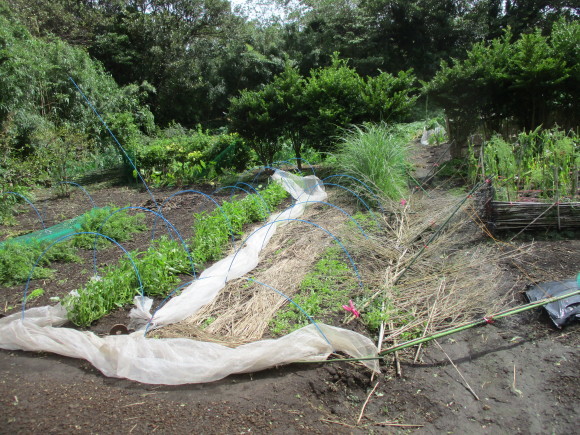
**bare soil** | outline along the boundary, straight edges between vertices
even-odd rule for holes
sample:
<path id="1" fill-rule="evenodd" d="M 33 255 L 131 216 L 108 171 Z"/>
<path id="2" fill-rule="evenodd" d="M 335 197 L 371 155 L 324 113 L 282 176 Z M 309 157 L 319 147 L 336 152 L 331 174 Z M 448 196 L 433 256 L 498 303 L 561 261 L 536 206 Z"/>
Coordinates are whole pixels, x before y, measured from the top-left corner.
<path id="1" fill-rule="evenodd" d="M 402 355 L 402 377 L 396 377 L 391 359 L 386 359 L 381 375 L 373 378 L 365 368 L 354 363 L 296 364 L 251 374 L 237 375 L 209 384 L 174 386 L 156 386 L 105 377 L 87 362 L 54 355 L 0 350 L 0 433 L 249 433 L 253 432 L 298 433 L 528 433 L 577 433 L 580 409 L 578 385 L 580 369 L 578 323 L 558 331 L 541 309 L 499 320 L 492 324 L 449 336 L 425 347 L 421 361 L 412 364 L 414 349 Z M 503 265 L 511 279 L 528 283 L 567 279 L 577 275 L 580 263 L 580 239 L 574 238 L 555 240 L 557 233 L 534 234 L 536 241 L 515 242 L 522 245 L 534 243 L 531 253 Z M 32 284 L 46 290 L 45 296 L 31 302 L 28 306 L 48 304 L 51 296 L 60 295 L 86 282 L 91 266 L 88 252 L 85 264 L 57 265 L 56 278 Z M 41 197 L 37 202 L 45 217 L 47 226 L 79 215 L 91 206 L 80 190 L 67 198 Z M 148 205 L 149 195 L 136 188 L 106 187 L 90 191 L 97 205 Z M 188 237 L 192 213 L 210 207 L 192 197 L 180 196 L 168 214 L 171 222 Z M 19 309 L 23 287 L 0 288 L 0 313 L 9 313 Z M 113 324 L 127 322 L 127 311 L 120 310 L 91 327 L 94 332 L 105 335 Z M 0 228 L 0 235 L 39 227 L 33 212 L 19 214 L 17 227 Z M 126 246 L 130 249 L 147 244 L 151 233 L 142 233 Z M 99 262 L 112 261 L 116 253 L 108 249 L 99 253 Z M 425 166 L 438 160 L 430 150 L 423 150 Z M 176 190 L 155 191 L 156 197 L 165 198 Z M 517 303 L 525 303 L 522 287 L 514 297 Z M 197 190 L 212 191 L 211 186 L 203 186 Z"/>

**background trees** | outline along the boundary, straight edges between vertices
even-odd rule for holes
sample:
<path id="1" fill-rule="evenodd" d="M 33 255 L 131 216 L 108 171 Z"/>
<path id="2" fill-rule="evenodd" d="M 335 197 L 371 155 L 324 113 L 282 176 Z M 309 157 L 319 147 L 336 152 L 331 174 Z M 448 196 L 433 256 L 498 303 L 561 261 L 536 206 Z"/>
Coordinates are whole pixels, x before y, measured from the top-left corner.
<path id="1" fill-rule="evenodd" d="M 554 123 L 574 126 L 578 107 L 574 97 L 578 84 L 577 27 L 564 25 L 577 20 L 580 10 L 573 0 L 260 0 L 260 6 L 271 4 L 286 11 L 285 19 L 236 14 L 228 0 L 7 0 L 2 5 L 0 77 L 0 114 L 5 140 L 24 149 L 35 141 L 33 132 L 45 124 L 54 129 L 66 124 L 85 137 L 100 141 L 102 130 L 92 113 L 86 110 L 67 76 L 75 76 L 124 142 L 130 145 L 142 139 L 138 135 L 177 124 L 185 128 L 234 129 L 254 143 L 263 160 L 268 162 L 282 141 L 290 144 L 299 157 L 304 144 L 326 152 L 334 147 L 336 136 L 348 125 L 372 121 L 398 121 L 408 116 L 417 95 L 415 76 L 428 84 L 431 107 L 435 101 L 453 119 L 464 119 L 467 127 L 482 120 L 488 130 L 497 130 L 505 116 L 524 128 Z"/>

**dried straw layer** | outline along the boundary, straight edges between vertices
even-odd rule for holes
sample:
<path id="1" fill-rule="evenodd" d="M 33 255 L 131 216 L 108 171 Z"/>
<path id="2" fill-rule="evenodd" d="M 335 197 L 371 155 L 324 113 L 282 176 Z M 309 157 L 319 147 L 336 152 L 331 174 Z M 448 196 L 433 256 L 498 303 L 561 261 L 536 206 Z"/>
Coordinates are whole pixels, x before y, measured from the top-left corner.
<path id="1" fill-rule="evenodd" d="M 444 192 L 432 191 L 429 196 L 417 194 L 402 204 L 385 201 L 385 213 L 374 212 L 379 221 L 380 230 L 374 229 L 370 238 L 366 239 L 344 214 L 331 207 L 320 204 L 310 206 L 305 217 L 336 235 L 347 248 L 354 259 L 364 282 L 364 291 L 356 296 L 363 319 L 349 319 L 347 323 L 364 321 L 367 310 L 378 305 L 382 310 L 384 342 L 391 342 L 411 331 L 415 336 L 445 328 L 451 323 L 472 320 L 505 306 L 513 284 L 504 279 L 501 263 L 508 257 L 522 254 L 516 249 L 507 254 L 489 241 L 475 221 L 472 200 L 467 200 L 453 218 L 449 220 L 461 199 Z M 154 332 L 157 337 L 194 337 L 233 346 L 268 336 L 268 324 L 278 310 L 288 303 L 287 299 L 267 287 L 241 279 L 229 283 L 214 301 L 186 320 Z M 262 253 L 260 264 L 251 277 L 275 288 L 291 298 L 299 291 L 300 283 L 326 249 L 335 242 L 326 233 L 310 225 L 294 222 L 281 227 Z M 351 196 L 342 191 L 329 189 L 329 201 L 353 214 L 357 208 Z M 438 236 L 431 240 L 434 233 Z"/>

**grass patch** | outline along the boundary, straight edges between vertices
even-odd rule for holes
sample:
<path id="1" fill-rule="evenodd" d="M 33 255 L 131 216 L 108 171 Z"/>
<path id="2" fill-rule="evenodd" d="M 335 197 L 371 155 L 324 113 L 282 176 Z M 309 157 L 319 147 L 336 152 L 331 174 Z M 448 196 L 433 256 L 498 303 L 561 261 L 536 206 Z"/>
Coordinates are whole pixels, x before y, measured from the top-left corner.
<path id="1" fill-rule="evenodd" d="M 0 245 L 0 285 L 9 286 L 19 284 L 26 282 L 31 272 L 33 267 L 41 254 L 50 244 L 49 242 L 38 242 L 30 241 L 26 243 L 13 241 L 9 241 Z M 73 262 L 80 262 L 81 260 L 70 243 L 61 243 L 53 246 L 47 251 L 34 270 L 31 279 L 47 279 L 53 277 L 54 271 L 47 267 L 52 261 Z"/>
<path id="2" fill-rule="evenodd" d="M 311 272 L 305 276 L 300 285 L 300 292 L 293 299 L 306 313 L 316 320 L 323 321 L 337 315 L 343 315 L 345 312 L 341 305 L 347 304 L 360 290 L 356 277 L 349 262 L 344 259 L 344 253 L 338 248 L 332 247 L 326 250 Z M 293 304 L 288 304 L 282 309 L 278 311 L 276 315 L 270 322 L 270 332 L 276 336 L 286 334 L 309 324 L 310 322 L 302 312 Z"/>
<path id="3" fill-rule="evenodd" d="M 386 196 L 393 199 L 399 199 L 405 196 L 408 190 L 408 178 L 407 174 L 411 166 L 407 158 L 408 145 L 419 128 L 419 124 L 401 124 L 394 126 L 388 126 L 384 124 L 367 124 L 361 127 L 355 127 L 344 136 L 335 155 L 337 168 L 340 168 L 340 172 L 359 178 L 363 181 L 372 185 Z"/>
<path id="4" fill-rule="evenodd" d="M 121 208 L 109 207 L 103 208 L 94 208 L 85 214 L 80 218 L 81 232 L 98 232 L 120 243 L 130 240 L 134 233 L 145 231 L 147 228 L 144 213 L 138 213 L 134 215 L 130 215 L 127 210 L 116 212 Z M 95 241 L 95 236 L 88 234 L 77 235 L 73 240 L 73 245 L 85 249 L 92 249 Z M 108 241 L 100 236 L 97 240 L 97 246 L 101 247 L 107 245 Z"/>

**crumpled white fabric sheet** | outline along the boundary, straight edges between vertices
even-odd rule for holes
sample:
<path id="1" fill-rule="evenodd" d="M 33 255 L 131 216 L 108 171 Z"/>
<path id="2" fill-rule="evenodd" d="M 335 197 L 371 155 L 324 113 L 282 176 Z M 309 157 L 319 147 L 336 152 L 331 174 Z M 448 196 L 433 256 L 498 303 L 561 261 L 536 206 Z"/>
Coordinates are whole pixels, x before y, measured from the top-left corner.
<path id="1" fill-rule="evenodd" d="M 251 372 L 299 361 L 322 361 L 334 352 L 343 352 L 356 358 L 377 356 L 377 349 L 370 339 L 355 332 L 323 324 L 309 325 L 280 338 L 263 340 L 231 348 L 219 344 L 183 338 L 146 339 L 144 332 L 145 325 L 151 318 L 152 299 L 136 297 L 130 320 L 141 329 L 129 335 L 99 337 L 92 332 L 60 327 L 67 321 L 66 310 L 60 305 L 35 308 L 19 313 L 0 319 L 0 349 L 49 352 L 87 360 L 106 376 L 130 379 L 144 383 L 173 385 L 214 381 L 235 373 Z M 213 299 L 229 280 L 241 277 L 256 267 L 260 250 L 266 246 L 278 226 L 287 222 L 282 220 L 257 230 L 240 251 L 218 262 L 203 272 L 191 285 L 156 312 L 150 326 L 158 328 L 187 318 Z M 327 198 L 319 180 L 315 176 L 301 177 L 277 171 L 271 178 L 282 183 L 292 196 L 300 201 L 321 201 Z M 269 221 L 300 218 L 306 204 L 299 204 L 281 214 L 273 215 Z M 378 371 L 378 360 L 363 362 L 370 370 Z"/>

